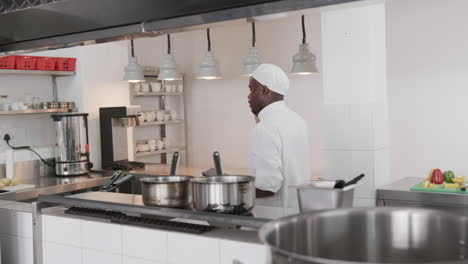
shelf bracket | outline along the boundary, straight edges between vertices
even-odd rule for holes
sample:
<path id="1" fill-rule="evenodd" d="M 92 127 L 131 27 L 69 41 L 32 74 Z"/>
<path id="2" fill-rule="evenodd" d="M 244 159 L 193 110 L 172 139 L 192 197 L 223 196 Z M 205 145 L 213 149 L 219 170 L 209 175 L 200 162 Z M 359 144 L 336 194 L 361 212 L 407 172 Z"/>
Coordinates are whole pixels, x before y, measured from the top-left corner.
<path id="1" fill-rule="evenodd" d="M 56 79 L 57 77 L 53 75 L 51 76 L 52 82 L 52 88 L 53 98 L 53 102 L 58 102 L 58 98 L 57 85 Z"/>

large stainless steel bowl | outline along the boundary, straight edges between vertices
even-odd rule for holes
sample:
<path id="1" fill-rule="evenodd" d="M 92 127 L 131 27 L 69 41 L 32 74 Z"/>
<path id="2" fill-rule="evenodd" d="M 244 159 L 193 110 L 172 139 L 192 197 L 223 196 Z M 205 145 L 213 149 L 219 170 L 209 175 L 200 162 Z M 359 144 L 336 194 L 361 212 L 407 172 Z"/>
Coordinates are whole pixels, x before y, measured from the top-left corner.
<path id="1" fill-rule="evenodd" d="M 142 184 L 142 197 L 144 205 L 177 208 L 184 208 L 189 206 L 191 202 L 191 190 L 190 181 L 194 176 L 152 176 L 143 178 L 140 180 Z"/>
<path id="2" fill-rule="evenodd" d="M 196 178 L 192 179 L 193 193 L 193 202 L 194 208 L 198 211 L 205 211 L 232 214 L 241 214 L 249 212 L 254 207 L 255 197 L 255 186 L 254 184 L 255 178 L 251 176 L 231 176 L 217 176 Z"/>
<path id="3" fill-rule="evenodd" d="M 270 263 L 278 264 L 333 263 L 349 264 L 354 263 L 468 263 L 468 247 L 466 243 L 468 238 L 468 218 L 442 211 L 425 209 L 409 208 L 394 208 L 380 207 L 378 208 L 362 208 L 342 209 L 313 212 L 272 221 L 262 227 L 259 234 L 262 241 L 269 246 L 271 253 Z"/>

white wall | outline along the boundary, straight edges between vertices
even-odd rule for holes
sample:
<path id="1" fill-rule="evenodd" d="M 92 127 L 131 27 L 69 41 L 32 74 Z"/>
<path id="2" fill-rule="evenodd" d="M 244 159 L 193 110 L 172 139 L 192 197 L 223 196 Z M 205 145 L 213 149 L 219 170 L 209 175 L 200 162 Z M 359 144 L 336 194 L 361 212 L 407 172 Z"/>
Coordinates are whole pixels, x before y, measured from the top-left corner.
<path id="1" fill-rule="evenodd" d="M 387 46 L 388 68 L 388 95 L 390 111 L 391 153 L 391 173 L 394 178 L 411 177 L 424 177 L 430 169 L 438 167 L 444 170 L 453 169 L 456 174 L 463 175 L 468 173 L 468 136 L 468 105 L 466 101 L 468 97 L 468 37 L 466 33 L 468 22 L 468 2 L 463 0 L 440 1 L 436 0 L 413 0 L 409 1 L 387 1 Z"/>
<path id="2" fill-rule="evenodd" d="M 208 81 L 195 79 L 198 65 L 207 48 L 205 30 L 172 34 L 172 51 L 180 68 L 185 74 L 185 81 L 187 96 L 187 120 L 189 136 L 189 159 L 193 167 L 207 168 L 213 166 L 211 157 L 214 150 L 220 150 L 225 168 L 246 168 L 250 133 L 255 123 L 247 102 L 248 88 L 248 78 L 239 76 L 242 69 L 242 60 L 246 55 L 251 39 L 251 25 L 244 21 L 231 23 L 226 26 L 211 27 L 212 49 L 219 60 L 224 79 Z M 277 64 L 288 72 L 292 65 L 292 57 L 297 51 L 302 37 L 300 25 L 300 14 L 295 13 L 286 18 L 270 21 L 261 21 L 256 23 L 257 35 L 256 45 L 259 49 L 264 62 Z M 286 100 L 287 104 L 305 118 L 309 128 L 311 147 L 312 174 L 320 175 L 322 168 L 322 156 L 320 150 L 320 108 L 322 96 L 320 75 L 304 76 L 290 76 L 291 88 Z M 166 37 L 138 39 L 135 44 L 137 56 L 142 65 L 158 65 L 166 49 Z M 307 35 L 311 50 L 318 58 L 317 62 L 320 68 L 320 14 L 315 10 L 308 10 L 303 12 L 306 16 Z"/>

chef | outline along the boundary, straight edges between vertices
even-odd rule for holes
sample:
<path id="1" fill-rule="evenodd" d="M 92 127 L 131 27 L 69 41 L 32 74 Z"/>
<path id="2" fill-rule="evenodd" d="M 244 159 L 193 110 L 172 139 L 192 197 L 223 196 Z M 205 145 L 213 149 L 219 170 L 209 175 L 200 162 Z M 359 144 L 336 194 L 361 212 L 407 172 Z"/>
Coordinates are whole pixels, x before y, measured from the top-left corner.
<path id="1" fill-rule="evenodd" d="M 308 133 L 305 121 L 285 104 L 284 99 L 288 92 L 289 86 L 289 80 L 286 74 L 280 67 L 270 64 L 262 64 L 257 67 L 249 81 L 249 90 L 248 101 L 252 112 L 255 116 L 257 123 L 252 132 L 249 157 L 249 174 L 256 177 L 255 181 L 257 198 L 257 204 L 275 206 L 297 208 L 297 199 L 293 189 L 288 188 L 288 186 L 305 182 L 310 178 L 310 165 Z"/>

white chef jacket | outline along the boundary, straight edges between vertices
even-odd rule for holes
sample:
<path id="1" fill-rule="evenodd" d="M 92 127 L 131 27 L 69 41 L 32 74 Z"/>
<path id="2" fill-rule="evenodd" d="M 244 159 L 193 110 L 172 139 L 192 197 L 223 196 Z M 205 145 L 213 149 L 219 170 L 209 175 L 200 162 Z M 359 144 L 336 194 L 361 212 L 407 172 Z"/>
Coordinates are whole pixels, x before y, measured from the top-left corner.
<path id="1" fill-rule="evenodd" d="M 255 184 L 258 189 L 270 191 L 277 193 L 271 198 L 257 199 L 257 204 L 298 208 L 295 190 L 288 188 L 288 186 L 303 183 L 309 180 L 310 176 L 310 160 L 308 136 L 306 123 L 299 115 L 287 107 L 283 101 L 279 101 L 269 105 L 262 109 L 258 115 L 260 121 L 254 128 L 252 133 L 249 157 L 249 174 L 256 177 Z"/>

